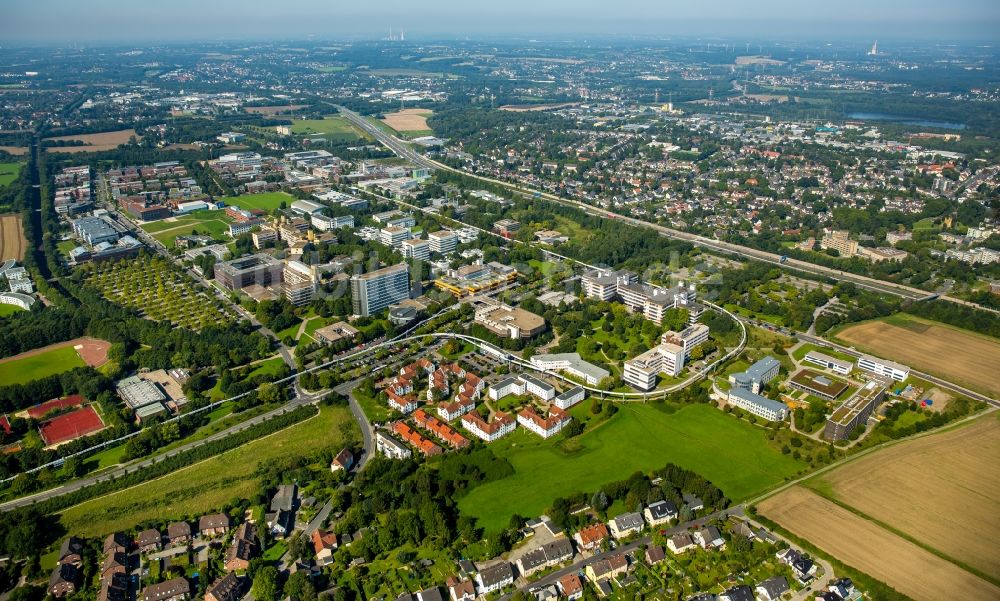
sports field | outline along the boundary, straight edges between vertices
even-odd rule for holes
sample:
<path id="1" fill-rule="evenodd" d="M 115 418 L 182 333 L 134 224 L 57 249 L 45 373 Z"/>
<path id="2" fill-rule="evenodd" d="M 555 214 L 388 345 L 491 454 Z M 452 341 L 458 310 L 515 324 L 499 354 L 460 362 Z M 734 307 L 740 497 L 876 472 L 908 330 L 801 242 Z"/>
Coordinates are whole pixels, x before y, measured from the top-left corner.
<path id="1" fill-rule="evenodd" d="M 288 206 L 297 199 L 296 198 L 284 192 L 268 192 L 257 194 L 249 194 L 236 197 L 226 197 L 221 199 L 228 206 L 235 206 L 247 210 L 257 209 L 269 212 L 279 208 L 283 201 Z"/>
<path id="2" fill-rule="evenodd" d="M 995 536 L 1000 533 L 1000 442 L 1000 419 L 993 413 L 952 430 L 901 443 L 851 462 L 806 484 L 840 504 L 848 506 L 955 560 L 1000 581 L 1000 551 Z"/>
<path id="3" fill-rule="evenodd" d="M 335 139 L 349 140 L 358 139 L 362 137 L 352 124 L 345 119 L 339 116 L 334 115 L 327 116 L 323 119 L 307 120 L 293 120 L 291 128 L 293 134 L 322 135 Z"/>
<path id="4" fill-rule="evenodd" d="M 96 432 L 104 428 L 104 423 L 92 405 L 88 405 L 79 409 L 55 417 L 41 424 L 39 429 L 41 437 L 47 446 L 61 444 Z"/>
<path id="5" fill-rule="evenodd" d="M 188 235 L 194 233 L 208 235 L 218 240 L 225 239 L 228 235 L 228 229 L 232 219 L 220 210 L 202 210 L 180 217 L 172 218 L 141 224 L 142 229 L 149 233 L 168 248 L 174 248 L 174 241 L 177 236 Z"/>
<path id="6" fill-rule="evenodd" d="M 905 314 L 899 314 L 847 327 L 835 335 L 839 340 L 862 351 L 871 353 L 953 381 L 990 394 L 1000 394 L 1000 381 L 996 377 L 997 367 L 1000 363 L 1000 340 Z"/>
<path id="7" fill-rule="evenodd" d="M 53 348 L 48 347 L 20 354 L 0 361 L 0 381 L 6 385 L 23 383 L 64 372 L 77 367 L 82 367 L 86 365 L 73 346 L 63 343 Z"/>
<path id="8" fill-rule="evenodd" d="M 796 486 L 764 501 L 758 507 L 760 513 L 848 565 L 873 577 L 917 601 L 936 601 L 941 599 L 994 600 L 1000 598 L 1000 588 L 972 574 L 905 539 L 803 487 Z M 929 490 L 925 510 L 933 513 L 935 501 Z M 981 530 L 978 534 L 992 538 L 992 534 Z"/>
<path id="9" fill-rule="evenodd" d="M 0 261 L 4 261 L 12 259 L 19 261 L 23 259 L 27 244 L 21 225 L 21 220 L 20 215 L 14 214 L 4 214 L 0 216 Z"/>
<path id="10" fill-rule="evenodd" d="M 344 423 L 355 424 L 347 407 L 324 407 L 318 416 L 232 450 L 162 477 L 125 490 L 91 500 L 64 510 L 60 519 L 69 532 L 79 536 L 98 537 L 117 530 L 128 530 L 147 519 L 177 519 L 200 515 L 217 509 L 234 497 L 253 498 L 260 483 L 257 474 L 257 466 L 272 460 L 289 457 L 307 457 L 327 448 L 339 449 L 344 442 L 340 427 Z"/>
<path id="11" fill-rule="evenodd" d="M 15 180 L 18 176 L 23 163 L 12 162 L 14 163 L 0 163 L 0 187 L 8 185 Z"/>
<path id="12" fill-rule="evenodd" d="M 581 491 L 594 491 L 603 484 L 628 477 L 635 470 L 650 471 L 674 463 L 703 475 L 722 489 L 730 499 L 741 500 L 766 490 L 803 468 L 804 464 L 769 447 L 764 430 L 740 421 L 708 405 L 690 405 L 670 415 L 650 405 L 624 404 L 613 418 L 578 437 L 579 449 L 569 453 L 560 450 L 554 441 L 544 441 L 521 428 L 492 446 L 497 453 L 509 459 L 516 469 L 516 475 L 478 487 L 458 502 L 462 511 L 477 518 L 488 531 L 506 526 L 511 515 L 536 516 L 545 510 L 556 497 Z"/>

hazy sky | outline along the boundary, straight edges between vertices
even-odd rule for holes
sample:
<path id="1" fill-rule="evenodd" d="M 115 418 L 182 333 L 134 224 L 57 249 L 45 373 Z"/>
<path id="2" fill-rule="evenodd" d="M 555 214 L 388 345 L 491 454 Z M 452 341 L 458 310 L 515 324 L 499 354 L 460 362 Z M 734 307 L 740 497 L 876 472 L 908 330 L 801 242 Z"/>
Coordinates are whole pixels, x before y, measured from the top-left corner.
<path id="1" fill-rule="evenodd" d="M 807 38 L 952 39 L 997 40 L 1000 35 L 1000 0 L 444 0 L 4 0 L 0 21 L 0 44 L 20 42 L 167 41 L 238 39 L 300 39 L 310 35 L 320 38 L 377 38 L 385 35 L 389 28 L 404 29 L 409 39 L 473 38 L 532 36 L 560 37 L 717 35 L 740 38 L 801 39 Z"/>

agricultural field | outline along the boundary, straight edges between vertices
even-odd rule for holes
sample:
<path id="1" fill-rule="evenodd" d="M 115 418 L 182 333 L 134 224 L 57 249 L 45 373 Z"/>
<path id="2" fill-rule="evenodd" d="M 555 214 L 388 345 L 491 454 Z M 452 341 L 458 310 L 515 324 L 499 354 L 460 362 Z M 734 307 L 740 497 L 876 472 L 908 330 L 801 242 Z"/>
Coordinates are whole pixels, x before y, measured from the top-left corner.
<path id="1" fill-rule="evenodd" d="M 288 206 L 297 199 L 286 192 L 267 192 L 258 194 L 249 194 L 236 197 L 227 197 L 220 199 L 228 206 L 235 206 L 247 210 L 259 209 L 268 212 L 278 209 L 283 202 Z"/>
<path id="2" fill-rule="evenodd" d="M 1000 341 L 987 336 L 904 314 L 897 314 L 889 317 L 850 326 L 836 333 L 836 338 L 844 344 L 912 367 L 918 370 L 933 374 L 990 394 L 1000 394 L 1000 381 L 995 377 L 996 366 L 1000 364 Z"/>
<path id="3" fill-rule="evenodd" d="M 42 141 L 50 141 L 71 140 L 83 142 L 83 146 L 47 147 L 48 152 L 82 153 L 112 150 L 128 142 L 130 138 L 141 139 L 133 128 L 115 131 L 91 134 L 69 135 L 46 138 Z"/>
<path id="4" fill-rule="evenodd" d="M 144 521 L 154 519 L 177 519 L 196 516 L 215 510 L 235 497 L 254 497 L 259 486 L 258 465 L 286 457 L 307 457 L 326 448 L 338 448 L 344 443 L 342 426 L 355 424 L 347 407 L 324 407 L 317 416 L 212 458 L 178 470 L 166 476 L 68 508 L 61 513 L 60 520 L 69 532 L 79 536 L 100 537 L 117 530 L 127 530 Z"/>
<path id="5" fill-rule="evenodd" d="M 508 458 L 515 467 L 516 475 L 477 487 L 458 502 L 461 511 L 476 518 L 488 531 L 504 527 L 513 513 L 532 517 L 544 511 L 556 497 L 580 491 L 593 491 L 606 483 L 626 477 L 636 470 L 651 471 L 671 462 L 699 473 L 721 488 L 729 498 L 738 501 L 762 492 L 804 468 L 805 464 L 769 446 L 765 432 L 707 405 L 690 405 L 670 414 L 648 404 L 622 404 L 618 413 L 605 423 L 588 430 L 565 446 L 551 440 L 545 441 L 521 429 L 491 446 L 498 455 Z"/>
<path id="6" fill-rule="evenodd" d="M 233 220 L 222 211 L 218 210 L 201 210 L 179 217 L 172 217 L 167 219 L 141 224 L 142 229 L 150 234 L 158 241 L 168 248 L 173 248 L 175 237 L 183 235 L 189 235 L 193 233 L 208 235 L 218 240 L 227 238 L 229 225 Z"/>
<path id="7" fill-rule="evenodd" d="M 21 156 L 26 155 L 28 151 L 28 147 L 4 146 L 0 146 L 0 152 L 5 152 L 11 155 L 17 156 Z"/>
<path id="8" fill-rule="evenodd" d="M 308 107 L 308 105 L 277 105 L 273 106 L 262 106 L 244 107 L 244 109 L 247 113 L 271 116 L 290 112 L 294 112 Z"/>
<path id="9" fill-rule="evenodd" d="M 219 306 L 221 302 L 206 293 L 190 278 L 172 268 L 166 261 L 158 257 L 87 265 L 86 282 L 110 301 L 137 311 L 141 317 L 158 321 L 169 321 L 177 325 L 197 331 L 206 326 L 229 321 L 231 316 Z"/>
<path id="10" fill-rule="evenodd" d="M 293 134 L 306 135 L 323 135 L 331 139 L 349 141 L 364 137 L 358 130 L 345 119 L 339 116 L 333 115 L 323 119 L 303 120 L 293 120 L 291 128 Z"/>
<path id="11" fill-rule="evenodd" d="M 59 343 L 59 344 L 30 351 L 11 357 L 0 360 L 0 381 L 6 385 L 20 384 L 85 366 L 86 364 L 71 343 Z"/>
<path id="12" fill-rule="evenodd" d="M 393 129 L 399 132 L 406 132 L 421 135 L 427 135 L 433 132 L 427 123 L 427 118 L 433 114 L 433 110 L 412 108 L 385 114 L 381 121 Z"/>
<path id="13" fill-rule="evenodd" d="M 14 163 L 0 163 L 0 187 L 9 185 L 12 182 L 17 178 L 24 163 Z"/>
<path id="14" fill-rule="evenodd" d="M 1000 459 L 1000 420 L 993 413 L 957 428 L 897 444 L 879 452 L 870 454 L 811 480 L 805 484 L 835 502 L 862 514 L 995 580 L 1000 582 L 1000 556 L 993 536 L 983 534 L 1000 532 L 1000 471 L 995 468 Z"/>
<path id="15" fill-rule="evenodd" d="M 758 509 L 762 515 L 776 522 L 796 536 L 804 539 L 848 565 L 869 575 L 917 601 L 935 601 L 941 599 L 965 599 L 986 601 L 1000 598 L 1000 588 L 972 574 L 903 538 L 804 487 L 796 486 L 760 503 Z M 931 514 L 937 515 L 932 494 L 926 494 L 924 510 Z M 972 536 L 983 533 L 980 528 Z"/>
<path id="16" fill-rule="evenodd" d="M 4 214 L 0 216 L 0 261 L 4 261 L 12 259 L 19 261 L 23 259 L 27 244 L 21 225 L 21 219 L 19 214 Z"/>

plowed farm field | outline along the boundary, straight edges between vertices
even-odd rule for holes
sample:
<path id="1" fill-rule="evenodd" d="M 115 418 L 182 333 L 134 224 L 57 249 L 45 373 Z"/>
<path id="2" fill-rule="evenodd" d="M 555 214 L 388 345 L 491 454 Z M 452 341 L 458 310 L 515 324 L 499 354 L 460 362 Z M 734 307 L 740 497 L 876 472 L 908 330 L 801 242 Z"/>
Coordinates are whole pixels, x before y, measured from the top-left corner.
<path id="1" fill-rule="evenodd" d="M 4 261 L 12 259 L 18 261 L 23 259 L 27 245 L 27 241 L 24 237 L 23 230 L 21 226 L 20 215 L 14 214 L 5 214 L 0 216 L 0 261 Z"/>
<path id="2" fill-rule="evenodd" d="M 900 314 L 885 319 L 872 321 L 849 327 L 839 332 L 836 336 L 841 341 L 862 351 L 892 360 L 987 393 L 1000 394 L 1000 380 L 996 376 L 1000 360 L 1000 340 L 906 315 Z"/>

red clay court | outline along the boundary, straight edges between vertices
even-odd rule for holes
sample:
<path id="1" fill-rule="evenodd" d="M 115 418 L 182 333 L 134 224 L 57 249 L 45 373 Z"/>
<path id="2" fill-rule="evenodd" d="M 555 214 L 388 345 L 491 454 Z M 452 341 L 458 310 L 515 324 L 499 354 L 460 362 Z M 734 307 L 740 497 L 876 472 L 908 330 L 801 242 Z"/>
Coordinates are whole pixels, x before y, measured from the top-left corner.
<path id="1" fill-rule="evenodd" d="M 71 395 L 66 397 L 47 401 L 27 409 L 28 417 L 38 420 L 54 410 L 75 407 L 79 406 L 84 404 L 85 400 L 81 395 Z"/>
<path id="2" fill-rule="evenodd" d="M 93 406 L 89 405 L 54 418 L 42 424 L 39 431 L 47 447 L 69 441 L 101 430 L 105 426 Z"/>

